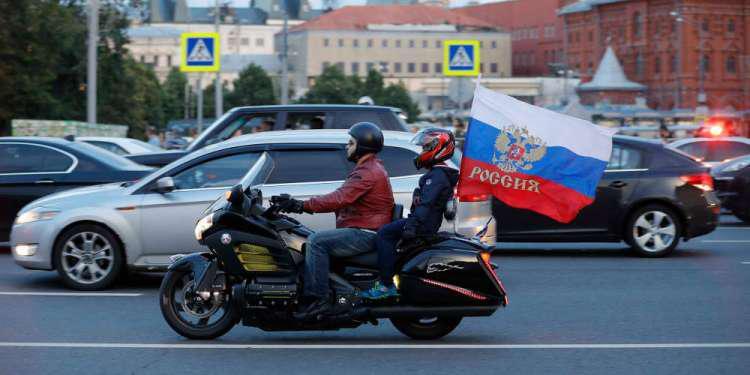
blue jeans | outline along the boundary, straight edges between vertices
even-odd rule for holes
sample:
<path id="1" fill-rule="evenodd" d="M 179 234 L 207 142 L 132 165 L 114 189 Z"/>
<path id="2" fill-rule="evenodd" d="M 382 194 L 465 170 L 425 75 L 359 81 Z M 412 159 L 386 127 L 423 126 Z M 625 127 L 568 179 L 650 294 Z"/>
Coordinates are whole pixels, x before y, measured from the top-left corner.
<path id="1" fill-rule="evenodd" d="M 386 286 L 393 286 L 393 280 L 396 257 L 396 245 L 401 238 L 405 227 L 406 219 L 400 219 L 385 225 L 377 232 L 377 236 L 375 241 L 378 254 L 378 261 L 380 272 L 381 283 Z"/>
<path id="2" fill-rule="evenodd" d="M 376 233 L 352 228 L 342 228 L 317 232 L 311 235 L 307 241 L 305 257 L 305 266 L 303 295 L 318 298 L 328 298 L 329 292 L 329 272 L 330 266 L 329 257 L 349 257 L 368 252 L 374 251 Z"/>

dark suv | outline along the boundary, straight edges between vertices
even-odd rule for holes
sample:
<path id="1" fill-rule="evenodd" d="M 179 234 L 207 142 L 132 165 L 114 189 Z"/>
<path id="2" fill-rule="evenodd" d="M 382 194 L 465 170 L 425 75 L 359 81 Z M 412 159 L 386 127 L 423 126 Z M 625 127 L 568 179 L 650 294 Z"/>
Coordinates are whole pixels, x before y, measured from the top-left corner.
<path id="1" fill-rule="evenodd" d="M 231 110 L 212 124 L 204 131 L 184 150 L 170 151 L 158 153 L 126 156 L 130 159 L 141 164 L 159 167 L 167 164 L 187 154 L 212 144 L 218 143 L 230 138 L 241 135 L 264 131 L 315 129 L 346 129 L 355 123 L 365 121 L 372 122 L 380 126 L 383 130 L 406 131 L 406 127 L 399 109 L 390 107 L 362 105 L 273 105 L 268 106 L 238 107 Z"/>

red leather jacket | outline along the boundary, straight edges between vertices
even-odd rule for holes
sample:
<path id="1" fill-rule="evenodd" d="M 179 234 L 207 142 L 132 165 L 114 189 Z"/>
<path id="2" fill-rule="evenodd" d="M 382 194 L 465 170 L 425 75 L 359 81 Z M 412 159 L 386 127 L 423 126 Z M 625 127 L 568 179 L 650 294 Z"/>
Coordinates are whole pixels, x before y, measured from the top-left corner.
<path id="1" fill-rule="evenodd" d="M 328 194 L 311 198 L 304 202 L 304 210 L 313 213 L 336 212 L 336 228 L 358 228 L 376 230 L 391 221 L 394 202 L 393 194 L 388 175 L 380 160 L 376 158 L 374 154 L 368 154 L 359 159 L 355 168 L 349 175 L 342 186 L 335 191 Z"/>

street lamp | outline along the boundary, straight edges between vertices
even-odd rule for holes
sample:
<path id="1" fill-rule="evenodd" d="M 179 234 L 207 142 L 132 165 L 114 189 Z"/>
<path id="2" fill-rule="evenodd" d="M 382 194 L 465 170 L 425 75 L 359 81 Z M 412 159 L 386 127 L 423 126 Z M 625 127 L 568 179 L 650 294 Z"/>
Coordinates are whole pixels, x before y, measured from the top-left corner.
<path id="1" fill-rule="evenodd" d="M 705 63 L 705 57 L 703 53 L 704 30 L 702 25 L 696 22 L 687 19 L 678 11 L 672 11 L 668 14 L 675 19 L 674 20 L 680 24 L 686 23 L 698 29 L 699 33 L 699 93 L 697 99 L 698 103 L 704 103 L 706 99 L 705 89 L 704 85 L 706 64 Z M 678 74 L 682 76 L 682 51 L 683 47 L 682 36 L 682 28 L 678 29 L 679 37 L 679 46 L 680 52 L 678 55 Z M 680 76 L 677 80 L 678 84 L 678 102 L 682 101 L 680 92 L 681 86 Z"/>

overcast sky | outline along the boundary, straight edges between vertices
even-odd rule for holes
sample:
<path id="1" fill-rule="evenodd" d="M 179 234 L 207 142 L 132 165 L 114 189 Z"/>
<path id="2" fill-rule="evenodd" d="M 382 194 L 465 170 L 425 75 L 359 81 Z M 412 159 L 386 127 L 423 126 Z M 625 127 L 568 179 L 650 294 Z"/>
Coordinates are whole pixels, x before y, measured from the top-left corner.
<path id="1" fill-rule="evenodd" d="M 188 3 L 192 6 L 212 6 L 215 4 L 215 0 L 188 0 Z M 338 4 L 341 6 L 346 5 L 364 5 L 367 0 L 338 0 Z M 219 0 L 223 3 L 228 1 L 234 5 L 243 7 L 250 3 L 250 0 Z M 451 0 L 451 6 L 453 7 L 465 5 L 472 0 Z M 318 8 L 322 5 L 322 0 L 309 0 L 313 8 Z M 508 0 L 480 0 L 477 2 L 483 3 L 504 1 Z"/>

